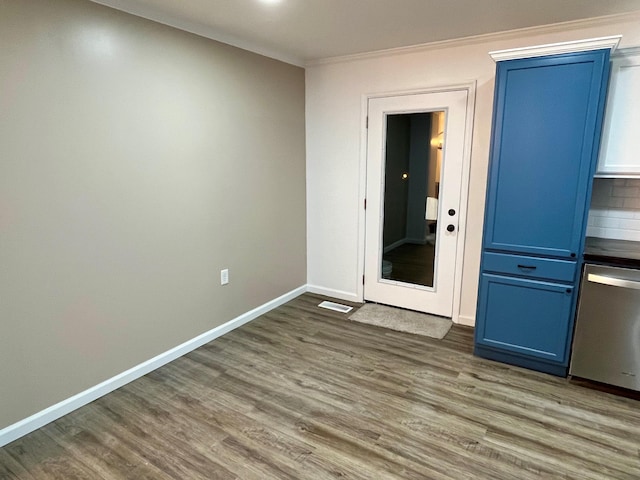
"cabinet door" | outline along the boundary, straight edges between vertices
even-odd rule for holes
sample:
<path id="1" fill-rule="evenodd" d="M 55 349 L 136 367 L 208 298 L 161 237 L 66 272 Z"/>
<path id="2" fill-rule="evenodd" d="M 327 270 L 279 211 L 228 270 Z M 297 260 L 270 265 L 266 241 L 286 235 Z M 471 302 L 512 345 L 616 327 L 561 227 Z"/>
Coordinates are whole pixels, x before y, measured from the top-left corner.
<path id="1" fill-rule="evenodd" d="M 585 220 L 597 150 L 602 117 L 604 92 L 608 73 L 608 51 L 600 51 L 500 62 L 497 70 L 490 175 L 487 200 L 484 240 L 484 248 L 542 255 L 575 258 L 579 253 L 584 232 Z"/>
<path id="2" fill-rule="evenodd" d="M 567 363 L 567 349 L 570 321 L 572 317 L 574 288 L 568 285 L 524 279 L 505 277 L 499 275 L 483 274 L 481 278 L 476 329 L 476 342 L 486 346 L 561 363 Z"/>
<path id="3" fill-rule="evenodd" d="M 608 96 L 602 140 L 602 144 L 596 176 L 604 177 L 631 176 L 636 177 L 640 176 L 640 137 L 638 133 L 640 129 L 640 76 L 640 49 L 635 49 L 631 52 L 621 52 L 612 60 L 611 83 Z"/>

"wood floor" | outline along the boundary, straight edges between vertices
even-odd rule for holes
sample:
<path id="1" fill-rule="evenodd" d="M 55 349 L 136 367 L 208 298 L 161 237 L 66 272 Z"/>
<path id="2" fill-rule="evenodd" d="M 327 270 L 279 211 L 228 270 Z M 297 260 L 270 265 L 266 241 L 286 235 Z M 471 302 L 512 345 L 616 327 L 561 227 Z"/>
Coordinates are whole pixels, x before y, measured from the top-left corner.
<path id="1" fill-rule="evenodd" d="M 391 262 L 393 267 L 389 279 L 402 282 L 432 287 L 434 280 L 434 269 L 435 245 L 427 244 L 423 245 L 417 244 L 404 244 L 383 255 L 383 259 Z"/>
<path id="2" fill-rule="evenodd" d="M 345 315 L 315 307 L 324 298 L 309 293 L 49 425 L 0 449 L 0 479 L 9 479 L 377 479 L 640 479 L 640 402 L 570 384 L 566 380 L 472 357 L 472 330 L 455 326 L 442 342 L 348 321 Z"/>

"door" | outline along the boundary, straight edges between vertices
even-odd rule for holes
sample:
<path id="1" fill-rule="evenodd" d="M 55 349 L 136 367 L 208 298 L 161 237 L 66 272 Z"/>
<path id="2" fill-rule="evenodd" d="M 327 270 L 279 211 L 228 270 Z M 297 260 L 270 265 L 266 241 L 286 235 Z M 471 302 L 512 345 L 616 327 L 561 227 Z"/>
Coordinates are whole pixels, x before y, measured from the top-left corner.
<path id="1" fill-rule="evenodd" d="M 368 99 L 367 173 L 364 299 L 376 302 L 448 317 L 452 315 L 454 293 L 459 213 L 462 181 L 468 89 Z"/>
<path id="2" fill-rule="evenodd" d="M 605 57 L 602 52 L 586 53 L 500 62 L 498 66 L 496 80 L 496 96 L 494 128 L 484 234 L 484 248 L 538 255 L 577 258 L 581 248 L 592 175 L 592 162 L 597 151 L 600 124 L 599 107 L 606 81 Z"/>
<path id="3" fill-rule="evenodd" d="M 483 273 L 481 277 L 476 329 L 476 342 L 482 345 L 552 361 L 566 364 L 568 344 L 569 324 L 572 314 L 574 290 L 572 285 L 523 278 L 519 278 Z"/>

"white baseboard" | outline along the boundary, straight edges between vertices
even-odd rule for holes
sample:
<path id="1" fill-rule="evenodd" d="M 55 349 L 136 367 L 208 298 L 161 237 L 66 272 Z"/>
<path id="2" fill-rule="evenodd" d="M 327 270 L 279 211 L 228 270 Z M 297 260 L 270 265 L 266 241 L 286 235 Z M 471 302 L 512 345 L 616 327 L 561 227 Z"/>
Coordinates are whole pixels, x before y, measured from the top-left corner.
<path id="1" fill-rule="evenodd" d="M 456 323 L 462 325 L 473 327 L 475 326 L 475 318 L 471 316 L 469 316 L 459 315 Z"/>
<path id="2" fill-rule="evenodd" d="M 0 447 L 5 445 L 73 411 L 160 367 L 237 328 L 306 292 L 307 288 L 305 284 L 240 316 L 194 338 L 107 380 L 7 427 L 0 430 Z"/>
<path id="3" fill-rule="evenodd" d="M 393 250 L 394 249 L 399 247 L 407 243 L 407 239 L 403 238 L 383 248 L 383 253 L 387 253 Z"/>
<path id="4" fill-rule="evenodd" d="M 404 243 L 408 244 L 417 245 L 425 245 L 428 243 L 426 239 L 424 238 L 407 238 Z"/>
<path id="5" fill-rule="evenodd" d="M 355 293 L 332 289 L 313 285 L 307 285 L 307 290 L 308 292 L 326 296 L 334 298 L 357 303 L 361 303 L 362 299 Z"/>

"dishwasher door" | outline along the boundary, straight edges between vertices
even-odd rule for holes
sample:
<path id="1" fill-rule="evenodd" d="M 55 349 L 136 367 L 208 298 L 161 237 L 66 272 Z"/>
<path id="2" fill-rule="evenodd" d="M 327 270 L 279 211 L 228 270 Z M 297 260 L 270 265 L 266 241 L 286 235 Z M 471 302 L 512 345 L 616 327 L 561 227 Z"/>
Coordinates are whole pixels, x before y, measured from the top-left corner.
<path id="1" fill-rule="evenodd" d="M 635 390 L 640 390 L 640 270 L 590 264 L 586 264 L 583 273 L 570 368 L 569 374 L 584 378 Z"/>

